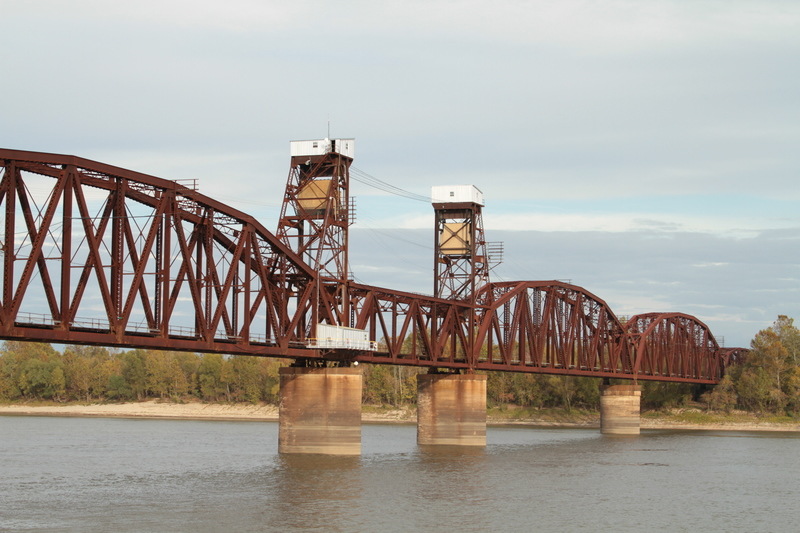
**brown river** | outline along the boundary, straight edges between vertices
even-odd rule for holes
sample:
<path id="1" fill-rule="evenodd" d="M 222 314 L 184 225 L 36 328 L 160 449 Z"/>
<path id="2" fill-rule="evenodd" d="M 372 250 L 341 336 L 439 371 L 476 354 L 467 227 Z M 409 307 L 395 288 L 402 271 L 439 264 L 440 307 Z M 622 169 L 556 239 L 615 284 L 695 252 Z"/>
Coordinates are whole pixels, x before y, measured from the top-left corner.
<path id="1" fill-rule="evenodd" d="M 361 457 L 287 456 L 277 454 L 277 423 L 252 422 L 0 416 L 0 531 L 152 532 L 283 531 L 399 532 L 420 531 L 464 532 L 571 531 L 798 531 L 800 519 L 800 433 L 644 430 L 641 436 L 624 438 L 603 436 L 595 429 L 488 428 L 486 449 L 430 448 L 415 445 L 415 425 L 363 425 Z"/>

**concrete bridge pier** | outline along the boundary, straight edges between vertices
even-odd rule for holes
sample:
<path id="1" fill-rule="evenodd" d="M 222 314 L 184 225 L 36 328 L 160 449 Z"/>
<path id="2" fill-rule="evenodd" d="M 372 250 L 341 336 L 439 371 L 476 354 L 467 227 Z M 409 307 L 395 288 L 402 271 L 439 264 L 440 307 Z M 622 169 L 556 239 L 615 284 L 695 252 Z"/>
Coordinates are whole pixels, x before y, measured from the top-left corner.
<path id="1" fill-rule="evenodd" d="M 487 376 L 472 374 L 433 374 L 421 374 L 417 376 L 418 394 L 418 402 L 417 444 L 424 445 L 486 446 L 486 392 Z"/>
<path id="2" fill-rule="evenodd" d="M 286 367 L 280 369 L 279 448 L 279 453 L 299 454 L 361 455 L 361 423 L 362 373 L 358 367 L 324 368 Z"/>
<path id="3" fill-rule="evenodd" d="M 601 384 L 600 411 L 601 433 L 612 435 L 640 435 L 640 417 L 641 385 L 615 385 Z"/>

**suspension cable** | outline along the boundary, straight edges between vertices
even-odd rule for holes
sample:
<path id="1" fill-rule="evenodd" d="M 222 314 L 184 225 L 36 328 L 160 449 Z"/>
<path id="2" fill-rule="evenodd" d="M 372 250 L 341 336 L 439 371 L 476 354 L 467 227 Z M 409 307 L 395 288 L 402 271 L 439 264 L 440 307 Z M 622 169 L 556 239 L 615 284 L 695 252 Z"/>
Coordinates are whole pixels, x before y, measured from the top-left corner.
<path id="1" fill-rule="evenodd" d="M 354 180 L 382 191 L 399 196 L 418 201 L 430 203 L 430 197 L 407 191 L 377 178 L 357 168 L 351 166 L 350 171 L 351 176 Z"/>

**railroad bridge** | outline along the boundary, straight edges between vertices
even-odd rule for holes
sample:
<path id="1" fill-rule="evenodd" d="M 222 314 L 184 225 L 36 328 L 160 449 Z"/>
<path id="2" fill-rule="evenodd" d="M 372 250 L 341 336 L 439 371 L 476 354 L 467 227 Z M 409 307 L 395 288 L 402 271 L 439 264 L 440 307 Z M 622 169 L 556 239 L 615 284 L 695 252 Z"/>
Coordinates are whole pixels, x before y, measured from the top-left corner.
<path id="1" fill-rule="evenodd" d="M 350 138 L 290 142 L 291 162 L 277 229 L 273 233 L 252 217 L 200 193 L 196 187 L 73 156 L 0 149 L 0 210 L 2 214 L 2 289 L 0 305 L 1 339 L 204 352 L 294 359 L 293 365 L 282 370 L 281 449 L 286 452 L 358 453 L 360 449 L 360 362 L 427 367 L 430 373 L 419 375 L 419 441 L 424 444 L 485 444 L 485 370 L 603 377 L 604 432 L 638 433 L 639 380 L 716 384 L 744 350 L 721 348 L 707 326 L 695 317 L 680 313 L 648 313 L 620 320 L 603 300 L 581 287 L 558 281 L 491 282 L 490 272 L 500 259 L 500 248 L 485 240 L 482 222 L 483 194 L 473 186 L 433 187 L 432 202 L 436 217 L 432 297 L 352 282 L 348 261 L 348 231 L 354 216 L 349 190 L 355 142 Z M 630 385 L 610 385 L 612 379 L 627 379 Z"/>

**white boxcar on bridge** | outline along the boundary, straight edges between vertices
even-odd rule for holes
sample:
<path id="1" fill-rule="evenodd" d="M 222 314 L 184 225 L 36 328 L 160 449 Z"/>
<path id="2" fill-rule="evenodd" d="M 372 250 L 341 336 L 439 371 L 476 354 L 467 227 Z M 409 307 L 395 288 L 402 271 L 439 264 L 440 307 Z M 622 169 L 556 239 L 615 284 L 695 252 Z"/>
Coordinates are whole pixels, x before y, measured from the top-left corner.
<path id="1" fill-rule="evenodd" d="M 318 324 L 317 329 L 316 338 L 309 339 L 308 348 L 347 349 L 354 350 L 373 351 L 377 349 L 377 342 L 370 340 L 368 331 L 361 329 L 337 326 L 326 324 Z"/>

